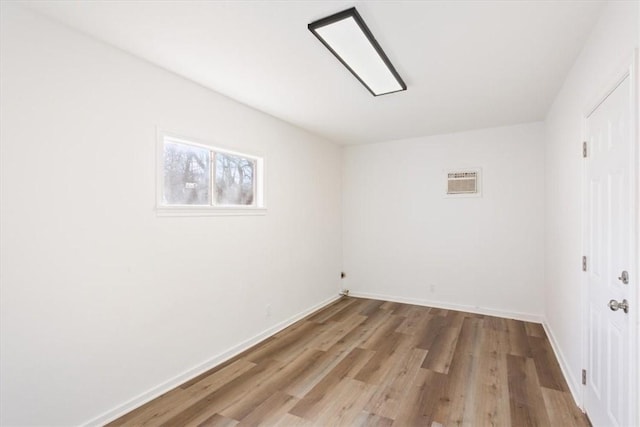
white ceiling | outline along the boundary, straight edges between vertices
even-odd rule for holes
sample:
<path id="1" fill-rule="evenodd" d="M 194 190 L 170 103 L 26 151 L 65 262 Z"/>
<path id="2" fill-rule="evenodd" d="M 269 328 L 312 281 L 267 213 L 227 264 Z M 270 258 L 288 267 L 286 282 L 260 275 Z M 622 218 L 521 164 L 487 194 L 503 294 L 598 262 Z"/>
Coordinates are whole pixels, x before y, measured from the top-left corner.
<path id="1" fill-rule="evenodd" d="M 161 1 L 45 1 L 30 3 L 29 7 L 140 57 L 246 104 L 340 143 L 365 143 L 444 133 L 542 120 L 597 18 L 602 2 L 594 1 Z M 355 5 L 408 87 L 407 91 L 374 98 L 307 29 L 308 23 Z"/>

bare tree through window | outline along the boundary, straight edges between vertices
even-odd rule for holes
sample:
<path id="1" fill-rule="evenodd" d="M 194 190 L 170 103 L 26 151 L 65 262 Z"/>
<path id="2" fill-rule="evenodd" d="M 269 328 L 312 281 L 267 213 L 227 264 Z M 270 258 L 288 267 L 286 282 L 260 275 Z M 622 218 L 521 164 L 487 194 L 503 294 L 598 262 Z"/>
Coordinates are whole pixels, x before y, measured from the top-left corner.
<path id="1" fill-rule="evenodd" d="M 216 202 L 219 205 L 252 205 L 254 201 L 254 187 L 255 161 L 241 156 L 233 155 L 219 152 L 215 154 L 215 180 Z"/>
<path id="2" fill-rule="evenodd" d="M 183 144 L 164 142 L 164 184 L 163 203 L 171 205 L 210 205 L 210 151 L 199 147 Z"/>

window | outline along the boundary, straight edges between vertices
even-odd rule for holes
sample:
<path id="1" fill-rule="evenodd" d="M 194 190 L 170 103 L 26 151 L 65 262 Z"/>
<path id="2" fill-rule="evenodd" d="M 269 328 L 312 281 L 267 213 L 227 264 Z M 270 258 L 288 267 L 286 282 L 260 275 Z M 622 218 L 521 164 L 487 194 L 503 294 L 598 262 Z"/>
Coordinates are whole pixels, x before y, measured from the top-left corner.
<path id="1" fill-rule="evenodd" d="M 221 205 L 253 205 L 255 198 L 255 180 L 256 160 L 238 155 L 234 155 L 221 152 L 214 152 L 213 155 L 215 159 L 215 194 L 216 204 Z"/>
<path id="2" fill-rule="evenodd" d="M 256 214 L 264 212 L 263 193 L 263 158 L 217 148 L 161 133 L 159 139 L 158 214 L 183 215 Z"/>
<path id="3" fill-rule="evenodd" d="M 163 205 L 210 205 L 210 160 L 211 154 L 210 150 L 196 146 L 173 142 L 165 140 L 164 144 L 163 167 Z"/>

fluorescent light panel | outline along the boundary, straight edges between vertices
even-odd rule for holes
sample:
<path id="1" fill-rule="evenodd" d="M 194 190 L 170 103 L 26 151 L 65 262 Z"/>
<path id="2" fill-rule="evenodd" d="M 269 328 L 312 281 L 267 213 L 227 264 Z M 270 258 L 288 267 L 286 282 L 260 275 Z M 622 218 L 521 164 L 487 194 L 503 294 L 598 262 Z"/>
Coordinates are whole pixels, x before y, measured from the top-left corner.
<path id="1" fill-rule="evenodd" d="M 362 19 L 354 7 L 312 23 L 308 25 L 309 30 L 338 58 L 371 93 L 376 96 L 406 90 L 406 86 Z"/>

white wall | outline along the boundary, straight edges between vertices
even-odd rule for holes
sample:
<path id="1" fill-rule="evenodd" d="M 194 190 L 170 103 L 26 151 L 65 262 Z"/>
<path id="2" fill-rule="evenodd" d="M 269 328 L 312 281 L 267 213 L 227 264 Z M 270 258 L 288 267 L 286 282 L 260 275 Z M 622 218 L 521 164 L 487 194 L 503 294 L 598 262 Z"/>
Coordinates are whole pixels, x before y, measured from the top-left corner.
<path id="1" fill-rule="evenodd" d="M 345 285 L 355 294 L 374 295 L 404 301 L 410 301 L 524 318 L 540 318 L 542 313 L 543 271 L 543 123 L 521 125 L 344 148 L 343 165 L 343 268 L 347 275 Z M 444 170 L 462 167 L 482 167 L 483 193 L 481 198 L 444 198 Z"/>
<path id="2" fill-rule="evenodd" d="M 1 39 L 1 317 L 1 425 L 72 425 L 85 422 L 193 368 L 202 368 L 230 349 L 337 295 L 341 260 L 341 168 L 339 147 L 103 44 L 8 4 L 2 4 Z M 267 216 L 160 218 L 154 213 L 156 126 L 234 149 L 266 156 Z M 265 304 L 272 304 L 272 317 L 266 317 Z"/>
<path id="3" fill-rule="evenodd" d="M 638 43 L 638 2 L 610 2 L 605 5 L 601 17 L 567 78 L 546 119 L 545 158 L 546 173 L 545 252 L 545 313 L 547 330 L 551 333 L 574 395 L 580 396 L 580 372 L 583 367 L 583 321 L 581 304 L 582 286 L 581 258 L 582 254 L 582 212 L 581 208 L 582 166 L 581 153 L 583 118 L 598 97 L 602 96 L 606 87 L 614 83 L 618 69 L 630 60 L 634 48 Z"/>

